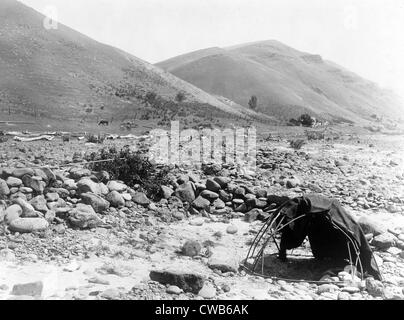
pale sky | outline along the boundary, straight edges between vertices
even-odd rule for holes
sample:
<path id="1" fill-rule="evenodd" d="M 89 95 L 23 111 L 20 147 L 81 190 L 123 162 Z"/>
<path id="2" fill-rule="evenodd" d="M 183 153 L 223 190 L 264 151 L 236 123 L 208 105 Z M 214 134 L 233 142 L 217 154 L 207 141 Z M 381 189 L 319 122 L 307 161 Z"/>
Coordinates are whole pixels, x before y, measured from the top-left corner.
<path id="1" fill-rule="evenodd" d="M 101 42 L 115 46 L 149 62 L 155 63 L 180 54 L 200 49 L 217 46 L 221 47 L 255 41 L 274 39 L 299 50 L 321 55 L 326 59 L 333 61 L 360 75 L 385 87 L 393 89 L 404 97 L 404 0 L 398 0 L 79 0 L 20 0 L 24 3 L 43 13 L 51 12 L 50 8 L 56 8 L 59 21 Z"/>

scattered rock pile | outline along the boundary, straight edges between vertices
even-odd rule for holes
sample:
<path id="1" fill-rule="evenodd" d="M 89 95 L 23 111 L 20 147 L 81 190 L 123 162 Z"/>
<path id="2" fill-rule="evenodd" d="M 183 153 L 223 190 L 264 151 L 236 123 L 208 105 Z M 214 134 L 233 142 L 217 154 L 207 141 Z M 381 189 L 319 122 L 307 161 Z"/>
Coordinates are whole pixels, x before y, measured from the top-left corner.
<path id="1" fill-rule="evenodd" d="M 256 173 L 246 173 L 231 165 L 211 165 L 199 170 L 180 171 L 177 167 L 171 171 L 173 178 L 170 184 L 161 186 L 161 201 L 152 202 L 138 185 L 132 187 L 111 178 L 107 172 L 94 172 L 78 166 L 67 170 L 52 170 L 42 165 L 63 163 L 64 159 L 46 161 L 47 152 L 35 153 L 34 147 L 20 146 L 17 156 L 8 149 L 0 154 L 0 159 L 4 159 L 0 173 L 0 235 L 7 235 L 1 238 L 0 259 L 21 258 L 31 261 L 86 259 L 90 257 L 117 257 L 148 264 L 149 268 L 144 275 L 152 278 L 143 285 L 134 287 L 128 297 L 195 298 L 227 298 L 232 297 L 276 299 L 402 299 L 404 286 L 404 226 L 386 226 L 372 215 L 382 212 L 388 216 L 401 216 L 404 211 L 403 189 L 404 173 L 398 172 L 400 160 L 366 159 L 350 151 L 348 156 L 328 150 L 330 154 L 320 157 L 306 151 L 309 146 L 297 151 L 282 147 L 266 146 L 258 150 Z M 311 192 L 317 192 L 340 200 L 357 218 L 371 245 L 386 281 L 382 283 L 371 278 L 360 282 L 357 274 L 352 278 L 350 269 L 327 278 L 333 284 L 319 285 L 267 280 L 245 275 L 239 268 L 240 259 L 229 251 L 229 242 L 243 252 L 261 224 L 254 221 L 267 219 L 264 208 L 273 208 L 279 199 L 273 195 L 297 196 Z M 76 297 L 98 297 L 102 299 L 119 299 L 127 297 L 128 293 L 111 286 L 107 289 L 85 290 Z M 13 288 L 13 283 L 6 289 L 15 295 L 36 297 L 42 289 L 40 284 L 33 281 Z M 200 266 L 203 273 L 171 271 L 158 264 L 163 254 L 166 258 L 165 265 L 175 261 Z M 97 271 L 100 275 L 88 277 L 88 283 L 108 286 L 112 279 L 104 280 L 105 274 Z M 84 153 L 78 149 L 65 156 L 67 162 L 71 162 L 71 155 L 79 163 Z M 223 251 L 214 246 L 206 255 L 206 239 L 221 243 Z M 108 274 L 126 276 L 125 271 L 107 267 Z M 192 236 L 182 237 L 188 227 Z M 179 252 L 168 247 L 174 243 Z M 70 263 L 65 270 L 76 269 Z M 236 221 L 231 218 L 241 218 L 244 222 Z M 213 228 L 221 224 L 220 231 Z M 240 288 L 241 283 L 246 283 L 245 288 Z"/>
<path id="2" fill-rule="evenodd" d="M 176 183 L 181 182 L 173 194 L 185 203 L 189 204 L 189 212 L 193 215 L 199 215 L 206 216 L 210 214 L 217 215 L 236 213 L 246 214 L 247 219 L 251 222 L 258 218 L 264 219 L 267 215 L 262 211 L 271 203 L 268 203 L 267 190 L 259 187 L 253 188 L 244 184 L 238 185 L 234 184 L 231 178 L 227 177 L 216 177 L 207 179 L 205 183 L 200 182 L 187 176 L 181 178 Z"/>
<path id="3" fill-rule="evenodd" d="M 11 232 L 25 233 L 46 231 L 50 224 L 65 224 L 80 229 L 95 228 L 105 224 L 104 218 L 110 208 L 120 209 L 136 205 L 145 206 L 151 203 L 145 194 L 132 189 L 118 181 L 110 180 L 107 172 L 93 173 L 89 169 L 79 168 L 73 168 L 66 172 L 53 171 L 45 167 L 36 169 L 26 168 L 8 169 L 0 168 L 0 197 L 2 201 L 1 218 Z"/>

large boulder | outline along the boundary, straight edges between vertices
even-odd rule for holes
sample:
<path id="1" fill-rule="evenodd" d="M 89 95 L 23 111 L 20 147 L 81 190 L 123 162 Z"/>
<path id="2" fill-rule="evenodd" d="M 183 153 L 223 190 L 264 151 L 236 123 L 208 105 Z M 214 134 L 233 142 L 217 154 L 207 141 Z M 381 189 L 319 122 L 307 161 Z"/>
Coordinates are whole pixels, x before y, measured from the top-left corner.
<path id="1" fill-rule="evenodd" d="M 20 218 L 12 221 L 9 225 L 9 229 L 14 232 L 25 233 L 38 232 L 46 230 L 49 226 L 49 224 L 45 219 L 41 218 Z"/>
<path id="2" fill-rule="evenodd" d="M 387 228 L 381 223 L 371 218 L 366 216 L 361 216 L 363 217 L 359 218 L 358 223 L 366 235 L 367 234 L 372 234 L 376 236 L 383 234 L 387 232 Z"/>
<path id="3" fill-rule="evenodd" d="M 10 175 L 11 177 L 12 173 L 13 169 L 7 168 L 0 168 L 0 178 L 5 179 L 7 179 Z"/>
<path id="4" fill-rule="evenodd" d="M 223 190 L 222 189 L 219 193 L 220 199 L 225 202 L 229 202 L 232 201 L 233 197 L 233 195 L 232 194 L 227 192 Z"/>
<path id="5" fill-rule="evenodd" d="M 87 177 L 91 175 L 91 171 L 88 169 L 75 167 L 70 170 L 69 175 L 72 179 L 77 180 L 78 180 L 84 177 Z"/>
<path id="6" fill-rule="evenodd" d="M 187 273 L 182 273 L 178 271 L 172 271 L 166 270 L 168 271 L 150 271 L 150 280 L 158 282 L 164 285 L 172 285 L 176 286 L 180 288 L 186 292 L 190 292 L 196 294 L 198 294 L 203 287 L 205 280 L 203 276 L 197 274 Z"/>
<path id="7" fill-rule="evenodd" d="M 173 189 L 167 186 L 161 186 L 161 189 L 162 195 L 164 199 L 168 199 L 173 195 L 174 191 Z"/>
<path id="8" fill-rule="evenodd" d="M 59 208 L 63 208 L 67 207 L 67 203 L 62 199 L 61 198 L 57 200 L 59 201 L 52 202 L 48 202 L 47 205 L 48 209 L 53 211 L 57 211 Z"/>
<path id="9" fill-rule="evenodd" d="M 245 188 L 241 187 L 236 187 L 234 191 L 233 192 L 234 197 L 242 199 L 246 198 L 245 197 L 246 192 Z"/>
<path id="10" fill-rule="evenodd" d="M 45 213 L 44 217 L 45 219 L 46 220 L 51 224 L 54 220 L 56 218 L 56 214 L 55 211 L 49 210 Z"/>
<path id="11" fill-rule="evenodd" d="M 246 201 L 246 205 L 247 204 L 249 208 L 254 208 L 263 209 L 267 207 L 267 203 L 266 201 L 255 198 L 254 198 Z"/>
<path id="12" fill-rule="evenodd" d="M 246 222 L 251 223 L 257 220 L 259 216 L 264 212 L 260 209 L 255 208 L 250 211 L 246 213 L 244 218 Z"/>
<path id="13" fill-rule="evenodd" d="M 219 198 L 219 194 L 216 193 L 208 190 L 205 190 L 201 192 L 200 196 L 201 196 L 206 199 L 211 200 L 209 201 L 215 200 Z"/>
<path id="14" fill-rule="evenodd" d="M 15 204 L 10 206 L 5 210 L 4 221 L 8 226 L 12 221 L 13 221 L 20 218 L 22 214 L 22 209 L 19 205 Z"/>
<path id="15" fill-rule="evenodd" d="M 110 174 L 106 171 L 99 171 L 94 174 L 96 178 L 97 178 L 99 182 L 106 183 L 108 183 L 110 180 Z"/>
<path id="16" fill-rule="evenodd" d="M 227 186 L 231 181 L 232 180 L 228 177 L 216 177 L 215 176 L 214 181 L 219 184 L 222 189 L 225 189 Z"/>
<path id="17" fill-rule="evenodd" d="M 40 170 L 45 174 L 46 178 L 47 179 L 43 179 L 48 183 L 51 183 L 56 180 L 56 176 L 55 174 L 50 168 L 46 167 L 42 167 Z"/>
<path id="18" fill-rule="evenodd" d="M 122 192 L 126 191 L 128 187 L 124 184 L 120 182 L 116 181 L 113 180 L 108 182 L 107 186 L 110 192 L 115 191 L 122 193 Z"/>
<path id="19" fill-rule="evenodd" d="M 386 250 L 390 248 L 391 247 L 395 246 L 397 242 L 397 238 L 392 234 L 388 232 L 386 232 L 375 237 L 372 241 L 372 245 L 374 245 L 377 249 L 382 250 Z"/>
<path id="20" fill-rule="evenodd" d="M 181 253 L 185 256 L 193 257 L 199 255 L 202 249 L 201 245 L 196 241 L 190 240 L 185 243 L 182 248 Z"/>
<path id="21" fill-rule="evenodd" d="M 226 205 L 221 199 L 217 199 L 213 202 L 212 206 L 213 205 L 215 209 L 223 209 L 227 206 Z"/>
<path id="22" fill-rule="evenodd" d="M 40 194 L 42 194 L 43 193 L 46 186 L 45 180 L 44 182 L 41 177 L 37 176 L 32 176 L 30 180 L 30 184 L 27 186 L 33 189 L 36 192 Z"/>
<path id="23" fill-rule="evenodd" d="M 43 195 L 39 195 L 31 200 L 30 203 L 33 207 L 36 210 L 40 212 L 45 213 L 48 211 L 47 202 L 44 196 Z"/>
<path id="24" fill-rule="evenodd" d="M 202 288 L 198 294 L 201 297 L 205 299 L 212 299 L 216 297 L 217 293 L 217 292 L 213 285 L 211 284 L 205 284 L 203 288 Z"/>
<path id="25" fill-rule="evenodd" d="M 15 198 L 13 202 L 18 205 L 22 208 L 22 214 L 21 216 L 25 218 L 29 218 L 40 217 L 41 215 L 41 213 L 35 210 L 35 208 L 29 203 L 25 200 L 19 197 L 17 198 Z"/>
<path id="26" fill-rule="evenodd" d="M 185 201 L 189 203 L 192 203 L 195 199 L 196 198 L 195 193 L 195 187 L 193 183 L 192 182 L 188 182 L 179 186 L 176 190 L 174 194 L 177 197 L 183 201 Z"/>
<path id="27" fill-rule="evenodd" d="M 98 183 L 98 185 L 100 189 L 101 195 L 105 196 L 110 192 L 107 186 L 103 183 Z"/>
<path id="28" fill-rule="evenodd" d="M 257 188 L 256 187 L 254 195 L 255 194 L 257 198 L 267 198 L 268 194 L 267 190 L 263 188 Z"/>
<path id="29" fill-rule="evenodd" d="M 50 192 L 52 193 L 47 193 L 46 196 L 46 200 L 50 202 L 55 202 L 59 200 L 60 198 L 59 194 L 55 192 Z"/>
<path id="30" fill-rule="evenodd" d="M 97 195 L 101 195 L 103 193 L 100 184 L 99 184 L 88 178 L 81 178 L 77 183 L 77 190 L 78 194 L 88 193 L 92 193 Z"/>
<path id="31" fill-rule="evenodd" d="M 201 196 L 200 196 L 192 202 L 192 206 L 197 209 L 200 210 L 204 209 L 207 210 L 209 209 L 210 205 L 210 201 L 206 199 Z"/>
<path id="32" fill-rule="evenodd" d="M 89 193 L 85 193 L 81 194 L 81 198 L 84 204 L 89 205 L 98 213 L 102 213 L 106 211 L 109 207 L 110 203 L 98 195 L 88 192 Z"/>
<path id="33" fill-rule="evenodd" d="M 206 182 L 206 189 L 208 190 L 216 193 L 220 191 L 221 187 L 219 183 L 218 183 L 212 179 L 208 179 Z"/>
<path id="34" fill-rule="evenodd" d="M 34 176 L 40 177 L 42 181 L 48 182 L 48 178 L 44 171 L 40 169 L 36 168 L 34 170 Z"/>
<path id="35" fill-rule="evenodd" d="M 292 178 L 287 180 L 286 183 L 286 187 L 290 189 L 290 188 L 294 188 L 298 187 L 301 183 L 299 179 L 295 177 Z"/>
<path id="36" fill-rule="evenodd" d="M 23 184 L 22 180 L 16 177 L 11 176 L 7 178 L 6 182 L 9 188 L 19 187 Z"/>
<path id="37" fill-rule="evenodd" d="M 0 199 L 7 197 L 10 193 L 10 190 L 5 180 L 1 179 L 0 180 Z"/>
<path id="38" fill-rule="evenodd" d="M 237 272 L 239 268 L 239 262 L 237 257 L 235 253 L 233 252 L 229 252 L 226 248 L 222 247 L 224 248 L 216 248 L 208 262 L 209 269 L 210 268 L 214 270 L 217 269 L 224 273 L 231 272 L 237 273 Z"/>
<path id="39" fill-rule="evenodd" d="M 107 199 L 113 207 L 118 207 L 116 208 L 122 207 L 125 205 L 125 201 L 122 195 L 117 191 L 112 191 L 107 195 Z"/>
<path id="40" fill-rule="evenodd" d="M 64 189 L 71 190 L 75 190 L 77 189 L 77 185 L 75 181 L 72 179 L 65 179 L 63 182 L 62 186 Z"/>
<path id="41" fill-rule="evenodd" d="M 75 208 L 70 211 L 69 216 L 69 221 L 72 226 L 82 229 L 89 229 L 96 228 L 103 224 L 103 221 L 100 219 L 91 206 L 82 204 L 78 204 Z"/>
<path id="42" fill-rule="evenodd" d="M 18 168 L 13 170 L 12 175 L 13 176 L 17 178 L 21 178 L 26 175 L 28 175 L 33 176 L 35 173 L 33 169 L 29 168 Z"/>
<path id="43" fill-rule="evenodd" d="M 141 192 L 131 192 L 130 195 L 132 196 L 132 200 L 136 203 L 143 206 L 148 206 L 151 202 L 147 197 L 145 193 Z"/>
<path id="44" fill-rule="evenodd" d="M 29 283 L 19 284 L 14 285 L 11 294 L 15 296 L 22 296 L 37 297 L 41 297 L 43 290 L 44 286 L 42 281 L 38 281 L 38 282 Z"/>
<path id="45" fill-rule="evenodd" d="M 70 193 L 67 189 L 63 188 L 49 188 L 48 191 L 53 193 L 57 193 L 59 196 L 59 198 L 65 199 L 69 197 L 70 195 Z"/>

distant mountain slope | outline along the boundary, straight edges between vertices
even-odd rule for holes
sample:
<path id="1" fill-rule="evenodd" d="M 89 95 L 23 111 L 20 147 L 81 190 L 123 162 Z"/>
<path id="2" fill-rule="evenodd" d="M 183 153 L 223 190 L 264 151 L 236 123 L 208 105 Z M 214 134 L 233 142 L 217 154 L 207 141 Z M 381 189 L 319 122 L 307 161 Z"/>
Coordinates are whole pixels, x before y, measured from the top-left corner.
<path id="1" fill-rule="evenodd" d="M 298 116 L 304 112 L 308 112 L 326 119 L 342 119 L 359 122 L 365 119 L 370 120 L 372 115 L 385 116 L 395 119 L 400 117 L 404 120 L 404 104 L 400 97 L 389 91 L 383 90 L 373 83 L 331 62 L 323 60 L 321 56 L 301 52 L 276 41 L 271 40 L 240 45 L 221 49 L 217 48 L 203 50 L 173 58 L 156 65 L 212 94 L 224 96 L 244 106 L 248 106 L 248 102 L 252 95 L 257 95 L 259 111 L 285 119 Z"/>
<path id="2" fill-rule="evenodd" d="M 0 0 L 0 118 L 9 110 L 14 114 L 34 115 L 63 119 L 78 119 L 89 115 L 100 117 L 115 116 L 124 118 L 126 114 L 133 114 L 133 108 L 143 109 L 144 103 L 142 99 L 150 91 L 172 102 L 180 91 L 186 96 L 187 106 L 192 105 L 200 111 L 206 108 L 206 113 L 211 113 L 210 109 L 220 112 L 238 115 L 253 114 L 237 104 L 226 103 L 194 86 L 148 63 L 115 48 L 97 42 L 59 23 L 58 30 L 46 30 L 43 26 L 44 16 L 19 2 L 12 0 Z M 125 89 L 130 99 L 125 94 Z"/>

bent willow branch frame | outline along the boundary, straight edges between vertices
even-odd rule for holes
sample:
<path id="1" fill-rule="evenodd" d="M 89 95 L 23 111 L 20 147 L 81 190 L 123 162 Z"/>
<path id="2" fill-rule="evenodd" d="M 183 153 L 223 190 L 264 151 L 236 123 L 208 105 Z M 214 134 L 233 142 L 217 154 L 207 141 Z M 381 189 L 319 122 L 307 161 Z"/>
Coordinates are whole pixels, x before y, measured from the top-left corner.
<path id="1" fill-rule="evenodd" d="M 250 274 L 261 277 L 276 280 L 282 280 L 290 282 L 326 283 L 330 283 L 330 281 L 313 281 L 294 279 L 288 279 L 276 277 L 265 274 L 264 265 L 265 251 L 272 239 L 279 251 L 279 246 L 276 240 L 276 236 L 280 234 L 281 231 L 289 225 L 303 218 L 307 217 L 307 215 L 302 215 L 294 219 L 283 225 L 282 224 L 286 217 L 282 215 L 282 208 L 278 209 L 273 211 L 274 216 L 266 221 L 260 230 L 257 234 L 250 247 L 246 257 L 240 267 Z M 361 280 L 364 280 L 364 273 L 362 264 L 360 258 L 360 250 L 355 240 L 350 236 L 336 224 L 331 221 L 332 225 L 337 229 L 344 234 L 347 240 L 347 245 L 349 256 L 349 265 L 356 267 L 351 269 L 352 279 L 356 270 L 359 270 L 361 275 Z M 354 248 L 356 258 L 353 258 L 350 245 Z M 342 283 L 342 281 L 338 282 L 334 281 L 331 283 Z M 253 261 L 252 264 L 247 261 Z"/>

